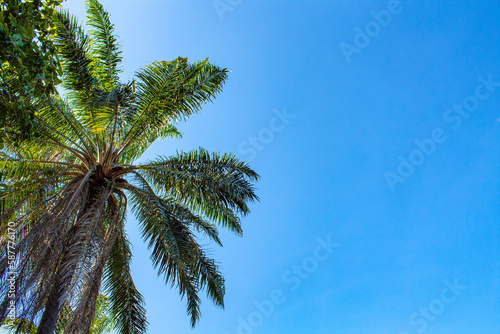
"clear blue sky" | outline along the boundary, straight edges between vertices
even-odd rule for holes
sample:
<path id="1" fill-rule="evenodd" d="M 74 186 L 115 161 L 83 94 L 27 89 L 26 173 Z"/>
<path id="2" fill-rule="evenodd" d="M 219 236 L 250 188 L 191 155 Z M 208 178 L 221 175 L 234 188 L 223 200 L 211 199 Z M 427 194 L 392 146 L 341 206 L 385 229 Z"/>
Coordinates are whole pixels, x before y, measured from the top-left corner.
<path id="1" fill-rule="evenodd" d="M 232 71 L 223 93 L 199 115 L 182 125 L 183 140 L 155 143 L 146 153 L 146 159 L 202 146 L 211 151 L 232 152 L 245 159 L 263 176 L 257 189 L 261 201 L 253 206 L 252 214 L 244 219 L 244 238 L 223 232 L 224 247 L 209 246 L 212 255 L 220 261 L 227 281 L 226 310 L 217 309 L 207 301 L 202 304 L 203 317 L 194 331 L 190 329 L 188 317 L 176 291 L 165 286 L 152 268 L 147 249 L 132 218 L 127 223 L 134 249 L 133 272 L 136 284 L 146 298 L 150 333 L 290 334 L 297 333 L 330 334 L 496 334 L 500 333 L 499 201 L 500 121 L 500 1 L 403 1 L 399 4 L 388 1 L 281 1 L 226 0 L 214 1 L 103 1 L 114 22 L 124 50 L 124 79 L 131 77 L 136 69 L 155 60 L 169 60 L 182 55 L 194 61 L 206 58 Z M 83 1 L 69 0 L 63 5 L 84 19 Z M 374 12 L 381 23 L 375 23 Z"/>

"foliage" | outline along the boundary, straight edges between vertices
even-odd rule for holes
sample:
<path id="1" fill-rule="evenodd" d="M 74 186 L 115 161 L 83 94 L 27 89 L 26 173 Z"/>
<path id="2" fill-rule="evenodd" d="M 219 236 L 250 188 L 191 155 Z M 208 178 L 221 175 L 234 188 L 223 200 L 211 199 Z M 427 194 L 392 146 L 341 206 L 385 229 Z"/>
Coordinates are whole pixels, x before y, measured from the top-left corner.
<path id="1" fill-rule="evenodd" d="M 114 327 L 114 323 L 112 317 L 109 307 L 109 301 L 107 297 L 101 294 L 98 295 L 96 306 L 95 315 L 91 323 L 89 334 L 107 334 L 111 333 Z M 6 321 L 6 324 L 2 328 L 13 334 L 21 328 L 22 334 L 36 334 L 37 330 L 37 326 L 24 319 L 18 318 L 13 321 Z M 66 306 L 63 309 L 56 325 L 55 334 L 65 334 L 65 324 L 68 323 L 73 315 L 73 313 L 70 307 Z"/>
<path id="2" fill-rule="evenodd" d="M 19 142 L 6 133 L 5 147 L 0 153 L 0 166 L 6 186 L 1 190 L 0 231 L 1 236 L 0 271 L 0 321 L 6 320 L 9 283 L 7 279 L 9 264 L 7 250 L 9 221 L 14 223 L 16 277 L 14 301 L 20 317 L 38 325 L 38 333 L 52 333 L 66 306 L 71 305 L 72 314 L 64 328 L 66 333 L 86 333 L 94 317 L 99 290 L 103 290 L 109 298 L 110 308 L 119 333 L 145 333 L 147 326 L 143 297 L 135 286 L 131 273 L 132 252 L 125 229 L 125 217 L 129 202 L 150 250 L 152 263 L 166 283 L 176 287 L 186 302 L 193 327 L 200 316 L 200 291 L 204 291 L 216 305 L 223 307 L 225 290 L 224 279 L 215 260 L 211 259 L 198 241 L 200 233 L 221 246 L 217 226 L 228 228 L 238 234 L 242 233 L 240 216 L 250 213 L 248 203 L 257 200 L 253 184 L 260 177 L 248 165 L 231 154 L 210 153 L 201 148 L 190 152 L 180 152 L 145 163 L 135 162 L 155 140 L 180 137 L 176 124 L 196 114 L 221 91 L 228 71 L 213 64 L 208 59 L 192 63 L 186 58 L 155 62 L 137 71 L 135 79 L 125 83 L 119 81 L 121 55 L 109 15 L 96 0 L 88 0 L 87 5 L 90 34 L 86 35 L 75 19 L 67 13 L 58 13 L 56 42 L 64 72 L 63 85 L 68 92 L 67 98 L 52 97 L 36 100 L 38 111 L 33 120 L 36 134 Z"/>
<path id="3" fill-rule="evenodd" d="M 49 95 L 55 92 L 55 86 L 59 83 L 58 74 L 60 70 L 53 41 L 56 30 L 54 19 L 55 8 L 61 4 L 62 0 L 37 0 L 33 1 L 19 0 L 0 0 L 0 128 L 13 133 L 24 135 L 29 135 L 32 127 L 34 114 L 36 110 L 33 104 L 35 98 Z"/>

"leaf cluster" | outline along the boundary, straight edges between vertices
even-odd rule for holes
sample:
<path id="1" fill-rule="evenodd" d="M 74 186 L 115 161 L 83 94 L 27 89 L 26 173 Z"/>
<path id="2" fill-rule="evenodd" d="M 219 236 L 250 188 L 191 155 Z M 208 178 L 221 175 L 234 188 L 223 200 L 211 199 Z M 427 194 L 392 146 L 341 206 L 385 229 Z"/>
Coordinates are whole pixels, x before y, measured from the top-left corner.
<path id="1" fill-rule="evenodd" d="M 22 136 L 30 136 L 34 123 L 34 116 L 36 109 L 33 104 L 33 100 L 39 97 L 53 94 L 56 90 L 56 85 L 60 83 L 59 75 L 61 70 L 53 41 L 56 33 L 55 10 L 63 0 L 38 0 L 34 1 L 16 0 L 1 0 L 0 5 L 0 129 Z"/>

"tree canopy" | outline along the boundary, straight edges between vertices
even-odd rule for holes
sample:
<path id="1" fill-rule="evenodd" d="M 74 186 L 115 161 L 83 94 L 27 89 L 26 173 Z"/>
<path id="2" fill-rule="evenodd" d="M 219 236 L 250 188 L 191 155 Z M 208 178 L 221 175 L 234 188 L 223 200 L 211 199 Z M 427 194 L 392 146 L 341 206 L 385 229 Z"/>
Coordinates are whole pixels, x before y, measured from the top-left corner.
<path id="1" fill-rule="evenodd" d="M 34 123 L 34 115 L 36 111 L 33 100 L 55 93 L 55 87 L 60 81 L 58 77 L 61 71 L 53 41 L 56 31 L 55 10 L 63 0 L 37 0 L 33 1 L 13 0 L 0 0 L 0 129 L 22 136 L 29 136 Z"/>

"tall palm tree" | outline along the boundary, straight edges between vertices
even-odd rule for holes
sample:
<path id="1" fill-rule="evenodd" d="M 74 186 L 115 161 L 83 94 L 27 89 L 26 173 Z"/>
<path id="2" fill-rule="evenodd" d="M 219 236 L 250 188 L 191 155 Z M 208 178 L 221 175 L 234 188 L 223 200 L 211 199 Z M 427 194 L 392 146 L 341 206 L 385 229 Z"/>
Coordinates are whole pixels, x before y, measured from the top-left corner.
<path id="1" fill-rule="evenodd" d="M 197 240 L 200 234 L 220 245 L 217 226 L 228 228 L 238 234 L 242 233 L 240 217 L 249 213 L 248 203 L 257 199 L 253 185 L 259 176 L 244 162 L 229 154 L 211 154 L 203 149 L 178 153 L 146 163 L 134 163 L 155 140 L 181 137 L 175 125 L 200 111 L 203 104 L 210 101 L 220 92 L 228 71 L 212 64 L 207 60 L 190 64 L 186 58 L 155 62 L 138 71 L 134 80 L 124 83 L 119 82 L 120 51 L 108 14 L 96 0 L 89 0 L 87 4 L 90 35 L 86 35 L 75 19 L 67 13 L 60 13 L 56 40 L 64 70 L 63 84 L 67 94 L 65 99 L 57 97 L 36 102 L 39 111 L 35 118 L 37 134 L 22 142 L 7 139 L 0 155 L 2 175 L 0 230 L 2 247 L 0 257 L 0 324 L 5 320 L 13 303 L 16 307 L 17 316 L 38 325 L 37 333 L 53 333 L 64 305 L 69 305 L 73 313 L 65 328 L 65 333 L 88 333 L 95 311 L 97 297 L 102 288 L 108 296 L 112 313 L 120 333 L 145 333 L 147 325 L 143 298 L 134 284 L 130 270 L 132 254 L 125 229 L 126 212 L 129 203 L 151 252 L 152 263 L 166 283 L 176 286 L 186 303 L 193 327 L 200 316 L 200 291 L 204 290 L 215 305 L 222 306 L 225 289 L 224 280 L 215 261 L 208 256 Z M 15 276 L 9 272 L 15 268 Z"/>

